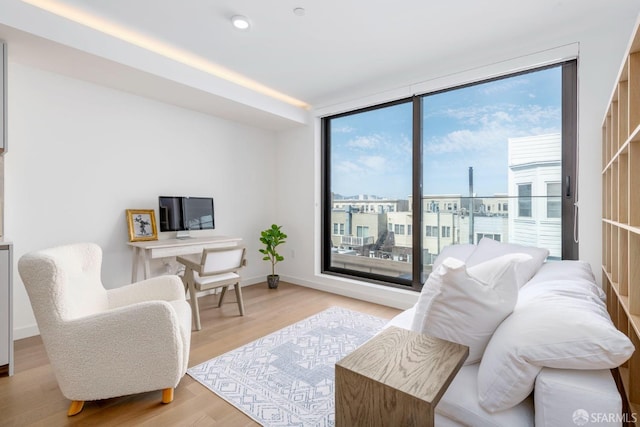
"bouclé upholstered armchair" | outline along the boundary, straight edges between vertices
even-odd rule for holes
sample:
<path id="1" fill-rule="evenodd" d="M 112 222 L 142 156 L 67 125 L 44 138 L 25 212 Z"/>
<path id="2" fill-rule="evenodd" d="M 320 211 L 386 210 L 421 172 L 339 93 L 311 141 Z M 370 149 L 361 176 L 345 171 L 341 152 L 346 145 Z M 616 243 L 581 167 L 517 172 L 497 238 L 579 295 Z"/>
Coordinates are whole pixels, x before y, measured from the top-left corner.
<path id="1" fill-rule="evenodd" d="M 189 357 L 191 326 L 191 309 L 185 298 L 182 282 L 177 276 L 160 276 L 114 289 L 104 289 L 101 280 L 102 251 L 99 246 L 89 243 L 67 245 L 26 254 L 19 260 L 18 269 L 31 303 L 45 348 L 63 395 L 72 401 L 68 413 L 73 416 L 81 411 L 85 401 L 97 400 L 162 389 L 162 403 L 173 401 L 173 391 L 186 372 Z"/>

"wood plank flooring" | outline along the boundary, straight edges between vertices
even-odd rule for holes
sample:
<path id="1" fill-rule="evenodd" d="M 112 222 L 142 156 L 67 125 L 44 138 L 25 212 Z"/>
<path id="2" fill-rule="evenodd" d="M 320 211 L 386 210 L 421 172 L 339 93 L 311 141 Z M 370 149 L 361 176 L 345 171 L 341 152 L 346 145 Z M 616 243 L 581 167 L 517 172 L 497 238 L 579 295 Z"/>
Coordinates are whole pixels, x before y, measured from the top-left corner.
<path id="1" fill-rule="evenodd" d="M 0 426 L 139 426 L 258 426 L 255 422 L 231 405 L 186 375 L 175 391 L 174 402 L 165 405 L 161 403 L 161 391 L 152 392 L 86 403 L 82 412 L 74 417 L 67 417 L 66 412 L 70 402 L 61 394 L 41 341 L 39 337 L 32 337 L 15 342 L 15 376 L 0 378 Z M 196 365 L 333 306 L 339 306 L 389 319 L 401 310 L 352 299 L 282 282 L 277 290 L 268 289 L 266 282 L 243 288 L 245 316 L 240 317 L 233 292 L 226 296 L 224 306 L 217 310 L 217 296 L 211 295 L 200 298 L 202 331 L 193 331 L 189 366 Z"/>

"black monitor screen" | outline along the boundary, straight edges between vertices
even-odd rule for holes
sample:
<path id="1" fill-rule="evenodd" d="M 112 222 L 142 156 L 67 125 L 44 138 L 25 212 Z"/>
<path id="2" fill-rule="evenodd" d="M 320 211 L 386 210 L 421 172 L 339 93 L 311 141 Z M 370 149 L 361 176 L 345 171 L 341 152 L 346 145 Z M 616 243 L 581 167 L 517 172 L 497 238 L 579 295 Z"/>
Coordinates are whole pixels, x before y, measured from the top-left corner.
<path id="1" fill-rule="evenodd" d="M 161 232 L 211 229 L 215 229 L 214 216 L 214 209 L 213 198 L 199 197 L 159 196 L 159 223 Z"/>
<path id="2" fill-rule="evenodd" d="M 215 228 L 214 219 L 214 207 L 212 198 L 196 197 L 183 197 L 183 218 L 185 229 L 190 230 L 213 229 Z"/>
<path id="3" fill-rule="evenodd" d="M 172 231 L 177 231 L 184 230 L 182 223 L 182 197 L 175 197 L 159 196 L 159 223 L 161 232 Z"/>

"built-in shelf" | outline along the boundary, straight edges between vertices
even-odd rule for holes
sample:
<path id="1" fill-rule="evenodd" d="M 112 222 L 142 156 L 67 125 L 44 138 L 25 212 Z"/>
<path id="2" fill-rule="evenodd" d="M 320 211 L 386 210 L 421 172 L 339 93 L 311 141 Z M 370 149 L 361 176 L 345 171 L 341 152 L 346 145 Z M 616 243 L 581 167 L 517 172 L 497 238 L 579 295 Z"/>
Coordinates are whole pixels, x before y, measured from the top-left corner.
<path id="1" fill-rule="evenodd" d="M 639 413 L 640 407 L 640 190 L 640 106 L 640 31 L 637 23 L 609 103 L 602 127 L 602 235 L 603 239 L 602 254 L 603 287 L 607 295 L 607 307 L 610 315 L 617 328 L 629 337 L 637 349 L 629 360 L 619 368 L 623 385 L 633 412 Z"/>

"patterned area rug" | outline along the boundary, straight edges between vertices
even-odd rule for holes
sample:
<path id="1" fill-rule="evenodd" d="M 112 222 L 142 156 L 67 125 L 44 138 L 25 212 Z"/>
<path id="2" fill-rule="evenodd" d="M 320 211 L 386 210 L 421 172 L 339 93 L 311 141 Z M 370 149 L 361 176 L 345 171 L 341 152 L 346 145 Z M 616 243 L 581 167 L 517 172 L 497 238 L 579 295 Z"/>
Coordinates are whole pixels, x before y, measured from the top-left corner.
<path id="1" fill-rule="evenodd" d="M 374 316 L 336 307 L 332 307 L 324 311 L 225 354 L 188 369 L 187 373 L 192 377 L 265 427 L 286 426 L 331 426 L 335 425 L 334 410 L 334 364 L 380 331 L 388 321 Z"/>

